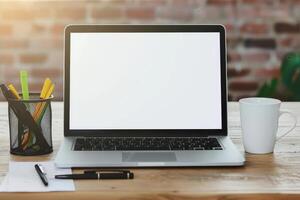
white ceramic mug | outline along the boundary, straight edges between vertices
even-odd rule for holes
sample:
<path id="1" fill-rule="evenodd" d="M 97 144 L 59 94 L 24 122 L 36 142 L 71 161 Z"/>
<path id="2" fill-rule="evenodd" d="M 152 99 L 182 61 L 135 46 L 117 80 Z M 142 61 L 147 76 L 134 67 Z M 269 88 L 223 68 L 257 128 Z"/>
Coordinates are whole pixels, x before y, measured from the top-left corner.
<path id="1" fill-rule="evenodd" d="M 281 101 L 276 99 L 268 98 L 253 97 L 251 98 L 244 98 L 239 101 L 241 122 L 243 137 L 243 142 L 245 151 L 249 153 L 260 154 L 270 153 L 274 151 L 275 142 L 279 140 L 283 137 L 289 133 L 295 128 L 297 123 L 297 119 L 295 115 L 288 111 L 280 111 L 280 107 Z M 278 125 L 278 118 L 284 114 L 289 114 L 294 120 L 292 127 L 284 133 L 277 137 Z"/>

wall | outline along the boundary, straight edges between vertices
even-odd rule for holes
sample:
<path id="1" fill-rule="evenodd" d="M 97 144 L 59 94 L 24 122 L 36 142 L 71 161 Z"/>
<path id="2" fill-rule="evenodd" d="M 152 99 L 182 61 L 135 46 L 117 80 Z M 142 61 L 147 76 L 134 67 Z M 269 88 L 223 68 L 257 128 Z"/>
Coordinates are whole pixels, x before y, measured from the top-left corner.
<path id="1" fill-rule="evenodd" d="M 31 0 L 20 1 L 12 0 L 0 0 L 0 80 L 6 83 L 13 82 L 19 89 L 18 73 L 20 69 L 27 69 L 30 74 L 30 91 L 40 91 L 43 79 L 48 75 L 57 85 L 55 95 L 57 100 L 62 100 L 63 46 L 63 29 L 66 24 L 79 24 L 94 23 L 105 24 L 109 23 L 154 24 L 221 23 L 227 27 L 228 45 L 228 56 L 229 96 L 230 100 L 236 100 L 242 97 L 255 95 L 261 84 L 270 79 L 279 75 L 279 68 L 282 56 L 287 52 L 299 50 L 300 44 L 300 0 L 175 0 L 81 0 L 73 1 L 61 0 L 53 1 Z"/>

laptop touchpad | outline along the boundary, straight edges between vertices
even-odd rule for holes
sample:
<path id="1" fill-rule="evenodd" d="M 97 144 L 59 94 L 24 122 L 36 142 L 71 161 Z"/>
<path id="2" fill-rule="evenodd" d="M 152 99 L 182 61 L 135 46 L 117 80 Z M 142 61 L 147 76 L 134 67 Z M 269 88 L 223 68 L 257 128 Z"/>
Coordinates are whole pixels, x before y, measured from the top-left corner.
<path id="1" fill-rule="evenodd" d="M 174 162 L 176 161 L 176 157 L 174 152 L 126 152 L 122 153 L 122 161 L 125 162 Z"/>

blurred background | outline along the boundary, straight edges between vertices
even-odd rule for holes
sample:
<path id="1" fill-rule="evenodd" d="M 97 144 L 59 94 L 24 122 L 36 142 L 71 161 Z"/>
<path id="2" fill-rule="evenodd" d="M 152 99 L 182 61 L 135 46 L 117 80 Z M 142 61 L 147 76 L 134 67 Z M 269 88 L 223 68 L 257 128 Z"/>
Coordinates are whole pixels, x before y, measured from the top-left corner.
<path id="1" fill-rule="evenodd" d="M 24 69 L 29 72 L 30 90 L 40 92 L 44 78 L 49 76 L 56 84 L 55 96 L 57 100 L 62 100 L 63 92 L 63 31 L 65 26 L 69 24 L 212 24 L 216 23 L 225 25 L 227 29 L 228 67 L 228 76 L 229 100 L 237 100 L 243 97 L 254 96 L 267 96 L 279 98 L 288 101 L 295 101 L 300 100 L 300 55 L 300 0 L 97 0 L 54 0 L 50 1 L 40 0 L 0 0 L 0 81 L 6 83 L 12 83 L 19 88 L 19 71 Z"/>

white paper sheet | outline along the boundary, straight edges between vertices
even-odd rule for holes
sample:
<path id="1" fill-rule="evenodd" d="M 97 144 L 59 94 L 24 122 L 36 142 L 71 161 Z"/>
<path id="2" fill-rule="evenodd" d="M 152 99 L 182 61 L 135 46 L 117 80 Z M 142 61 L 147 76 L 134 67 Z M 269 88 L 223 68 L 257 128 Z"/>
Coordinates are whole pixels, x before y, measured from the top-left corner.
<path id="1" fill-rule="evenodd" d="M 45 162 L 15 162 L 11 161 L 9 164 L 9 170 L 0 187 L 0 192 L 40 192 L 63 191 L 75 191 L 74 180 L 67 180 L 55 179 L 53 175 L 62 174 L 70 174 L 72 173 L 71 169 L 62 169 L 56 168 L 53 161 Z M 45 186 L 36 171 L 34 165 L 37 164 L 41 164 L 47 174 L 48 182 L 49 180 L 49 185 Z"/>

